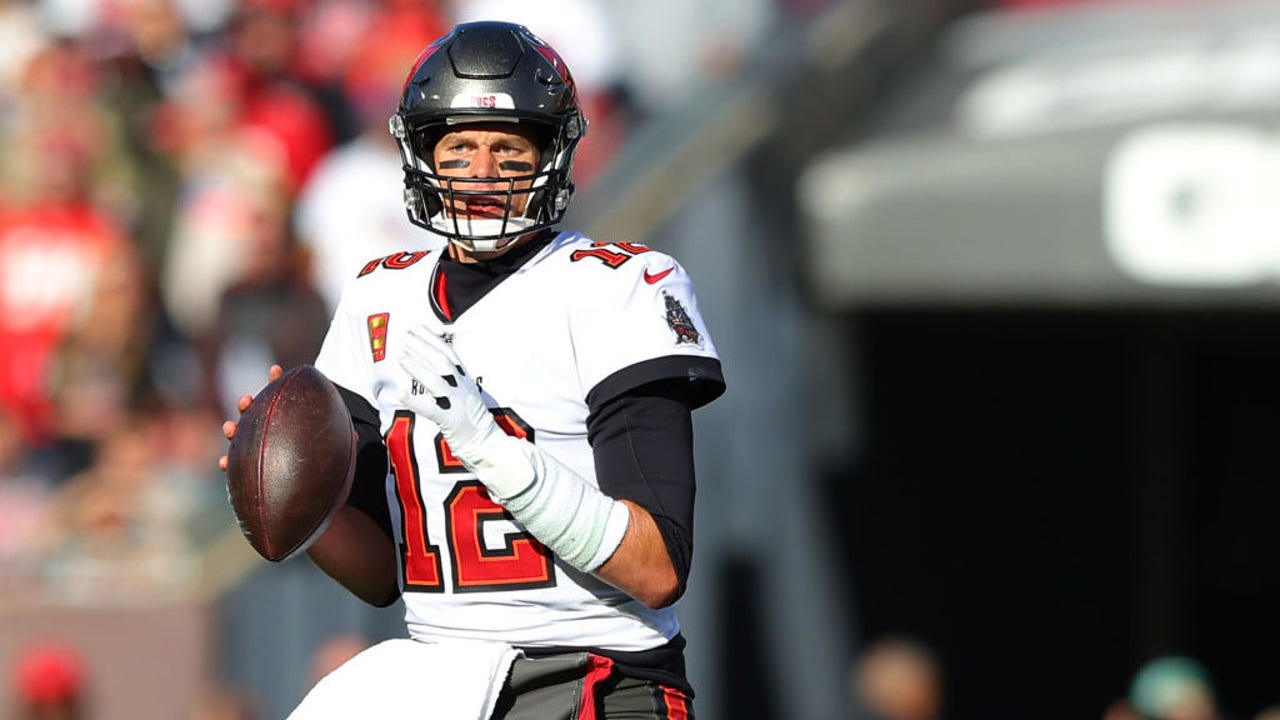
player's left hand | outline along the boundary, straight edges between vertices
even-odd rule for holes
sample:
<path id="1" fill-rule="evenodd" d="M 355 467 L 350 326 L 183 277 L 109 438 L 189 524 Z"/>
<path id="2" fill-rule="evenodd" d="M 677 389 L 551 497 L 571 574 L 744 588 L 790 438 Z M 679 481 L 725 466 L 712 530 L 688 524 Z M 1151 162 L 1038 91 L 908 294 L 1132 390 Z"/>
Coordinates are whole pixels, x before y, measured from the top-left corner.
<path id="1" fill-rule="evenodd" d="M 454 455 L 470 468 L 484 459 L 487 450 L 494 442 L 508 437 L 500 428 L 489 411 L 474 380 L 467 375 L 453 349 L 439 337 L 424 328 L 415 328 L 408 331 L 398 363 L 426 391 L 418 395 L 408 389 L 400 399 L 403 405 L 437 424 Z"/>
<path id="2" fill-rule="evenodd" d="M 228 441 L 233 439 L 238 428 L 238 421 L 226 420 L 222 426 L 222 432 Z M 283 368 L 278 364 L 272 364 L 268 370 L 268 384 L 277 380 L 285 374 Z M 239 412 L 242 416 L 253 403 L 253 396 L 246 394 L 238 398 L 237 407 Z M 225 473 L 228 468 L 228 456 L 224 454 L 219 459 L 219 468 Z"/>

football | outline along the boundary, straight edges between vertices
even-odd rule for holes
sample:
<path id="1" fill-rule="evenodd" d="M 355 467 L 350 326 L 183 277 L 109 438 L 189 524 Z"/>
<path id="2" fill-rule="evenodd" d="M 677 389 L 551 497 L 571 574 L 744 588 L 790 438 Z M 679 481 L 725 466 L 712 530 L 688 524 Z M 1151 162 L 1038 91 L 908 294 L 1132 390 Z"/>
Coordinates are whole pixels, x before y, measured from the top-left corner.
<path id="1" fill-rule="evenodd" d="M 335 386 L 312 365 L 302 365 L 289 370 L 261 390 L 241 417 L 228 451 L 227 479 L 229 500 L 244 536 L 259 554 L 271 562 L 283 561 L 305 550 L 326 529 L 336 510 L 346 501 L 354 474 L 357 452 L 357 437 L 348 411 Z"/>

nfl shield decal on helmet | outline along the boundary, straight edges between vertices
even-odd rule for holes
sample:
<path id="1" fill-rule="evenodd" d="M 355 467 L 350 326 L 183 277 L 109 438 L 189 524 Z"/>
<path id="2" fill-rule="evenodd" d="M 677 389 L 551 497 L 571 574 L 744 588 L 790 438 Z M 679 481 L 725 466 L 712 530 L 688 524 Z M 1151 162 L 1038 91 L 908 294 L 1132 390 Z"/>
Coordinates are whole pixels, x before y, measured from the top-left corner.
<path id="1" fill-rule="evenodd" d="M 666 292 L 663 292 L 666 310 L 665 318 L 668 325 L 676 336 L 676 344 L 686 344 L 701 345 L 701 338 L 698 332 L 683 305 L 675 298 Z"/>

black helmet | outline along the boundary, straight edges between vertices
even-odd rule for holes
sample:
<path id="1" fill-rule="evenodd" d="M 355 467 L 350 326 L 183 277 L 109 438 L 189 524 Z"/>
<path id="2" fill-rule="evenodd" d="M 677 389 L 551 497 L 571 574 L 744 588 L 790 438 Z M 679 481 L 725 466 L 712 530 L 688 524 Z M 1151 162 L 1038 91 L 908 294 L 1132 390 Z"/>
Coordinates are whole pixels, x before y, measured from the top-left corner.
<path id="1" fill-rule="evenodd" d="M 573 191 L 571 172 L 576 147 L 587 129 L 570 72 L 557 52 L 522 25 L 502 22 L 477 22 L 458 25 L 453 31 L 431 44 L 421 55 L 406 82 L 396 114 L 390 118 L 390 131 L 397 141 L 403 158 L 406 208 L 411 222 L 471 250 L 488 251 L 500 248 L 503 241 L 556 224 L 563 216 Z M 480 180 L 440 176 L 431 159 L 436 141 L 459 124 L 484 121 L 516 122 L 534 129 L 540 151 L 540 165 L 532 175 L 502 179 L 507 185 L 507 211 L 500 219 L 470 220 L 446 216 L 447 199 L 470 194 L 492 195 L 494 191 L 466 187 Z M 529 196 L 523 215 L 513 217 L 512 202 L 516 195 Z"/>

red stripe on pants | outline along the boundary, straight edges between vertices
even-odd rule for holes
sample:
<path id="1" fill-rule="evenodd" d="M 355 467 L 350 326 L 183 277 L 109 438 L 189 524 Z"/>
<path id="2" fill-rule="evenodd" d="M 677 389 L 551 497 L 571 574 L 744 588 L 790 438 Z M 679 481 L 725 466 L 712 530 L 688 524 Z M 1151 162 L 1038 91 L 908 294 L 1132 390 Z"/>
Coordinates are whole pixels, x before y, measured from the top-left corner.
<path id="1" fill-rule="evenodd" d="M 687 700 L 683 693 L 671 688 L 664 687 L 662 689 L 664 701 L 667 707 L 667 716 L 668 720 L 689 720 L 689 716 Z"/>
<path id="2" fill-rule="evenodd" d="M 611 675 L 613 668 L 613 661 L 609 658 L 593 654 L 588 654 L 587 665 L 587 671 L 583 681 L 579 707 L 578 720 L 597 720 L 596 686 Z"/>

